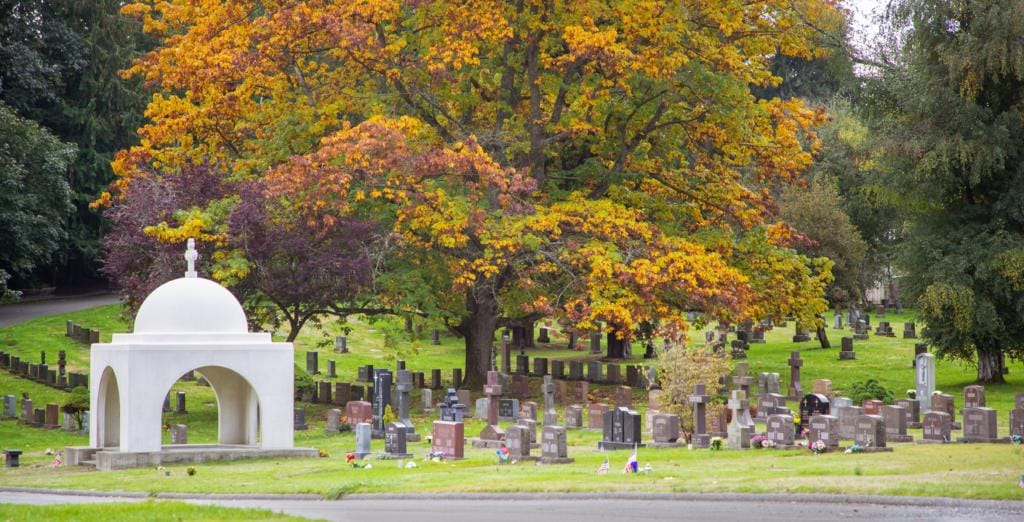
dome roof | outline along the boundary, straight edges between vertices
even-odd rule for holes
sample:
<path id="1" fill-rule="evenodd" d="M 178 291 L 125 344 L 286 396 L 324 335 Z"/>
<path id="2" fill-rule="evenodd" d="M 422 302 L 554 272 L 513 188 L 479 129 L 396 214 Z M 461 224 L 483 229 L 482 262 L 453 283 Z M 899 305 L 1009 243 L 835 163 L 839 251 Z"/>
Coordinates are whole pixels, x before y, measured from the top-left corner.
<path id="1" fill-rule="evenodd" d="M 196 277 L 187 277 L 173 280 L 161 285 L 148 296 L 141 306 L 135 319 L 134 333 L 247 333 L 248 329 L 246 316 L 238 300 L 225 288 L 219 284 L 210 280 Z"/>

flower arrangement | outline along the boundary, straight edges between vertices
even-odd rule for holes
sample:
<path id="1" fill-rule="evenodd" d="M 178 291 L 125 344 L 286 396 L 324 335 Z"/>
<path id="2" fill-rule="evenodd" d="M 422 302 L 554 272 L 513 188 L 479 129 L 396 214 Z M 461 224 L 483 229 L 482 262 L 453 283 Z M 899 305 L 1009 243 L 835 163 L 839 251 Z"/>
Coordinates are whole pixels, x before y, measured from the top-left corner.
<path id="1" fill-rule="evenodd" d="M 324 449 L 319 449 L 319 457 L 324 458 L 325 458 L 330 456 L 328 451 Z"/>
<path id="2" fill-rule="evenodd" d="M 1011 442 L 1014 444 L 1022 444 L 1023 441 L 1024 443 L 1024 438 L 1020 435 L 1012 435 L 1011 438 Z"/>
<path id="3" fill-rule="evenodd" d="M 847 454 L 860 453 L 864 451 L 864 448 L 858 444 L 857 445 L 856 443 L 844 451 Z"/>
<path id="4" fill-rule="evenodd" d="M 827 450 L 826 444 L 822 440 L 818 440 L 810 444 L 810 448 L 816 455 L 823 453 Z"/>
<path id="5" fill-rule="evenodd" d="M 773 441 L 766 438 L 766 439 L 761 442 L 761 446 L 766 449 L 773 449 L 776 447 L 776 443 Z"/>
<path id="6" fill-rule="evenodd" d="M 750 442 L 751 448 L 759 449 L 764 447 L 764 443 L 768 440 L 766 435 L 762 434 L 758 434 L 751 437 Z"/>
<path id="7" fill-rule="evenodd" d="M 713 437 L 710 441 L 709 449 L 714 451 L 721 450 L 723 445 L 723 439 L 720 437 Z"/>

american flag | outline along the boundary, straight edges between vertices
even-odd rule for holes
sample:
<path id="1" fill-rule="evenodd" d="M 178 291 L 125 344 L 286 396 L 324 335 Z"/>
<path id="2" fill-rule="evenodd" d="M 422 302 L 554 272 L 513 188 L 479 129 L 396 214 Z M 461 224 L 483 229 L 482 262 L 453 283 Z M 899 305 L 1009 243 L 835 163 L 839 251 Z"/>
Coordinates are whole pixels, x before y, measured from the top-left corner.
<path id="1" fill-rule="evenodd" d="M 598 467 L 597 474 L 602 475 L 604 475 L 608 473 L 609 467 L 609 462 L 607 458 L 606 456 L 606 458 L 602 465 Z"/>
<path id="2" fill-rule="evenodd" d="M 62 466 L 62 451 L 57 451 L 55 457 L 55 461 L 54 459 L 53 467 L 58 467 Z"/>
<path id="3" fill-rule="evenodd" d="M 637 446 L 635 446 L 634 451 L 628 460 L 623 470 L 623 474 L 631 473 L 635 473 L 638 471 L 637 452 Z"/>

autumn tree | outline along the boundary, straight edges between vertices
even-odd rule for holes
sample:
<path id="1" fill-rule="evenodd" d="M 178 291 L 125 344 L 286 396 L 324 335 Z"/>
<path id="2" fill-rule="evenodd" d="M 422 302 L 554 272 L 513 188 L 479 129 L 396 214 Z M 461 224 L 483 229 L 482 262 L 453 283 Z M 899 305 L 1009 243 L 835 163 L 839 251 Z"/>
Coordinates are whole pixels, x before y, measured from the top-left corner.
<path id="1" fill-rule="evenodd" d="M 681 341 L 687 329 L 683 310 L 698 309 L 724 320 L 792 313 L 808 319 L 824 308 L 821 292 L 829 277 L 824 265 L 798 255 L 790 248 L 790 228 L 776 221 L 773 193 L 810 165 L 821 115 L 796 100 L 756 99 L 749 86 L 776 84 L 768 64 L 771 55 L 819 56 L 810 36 L 823 27 L 837 26 L 841 15 L 826 0 L 766 1 L 727 5 L 671 2 L 421 1 L 224 2 L 171 0 L 134 3 L 127 7 L 162 44 L 130 69 L 158 91 L 146 112 L 151 122 L 139 131 L 144 143 L 120 154 L 114 165 L 120 176 L 114 194 L 130 185 L 138 170 L 154 169 L 166 176 L 199 159 L 219 165 L 234 178 L 268 178 L 267 195 L 326 230 L 350 216 L 370 216 L 390 224 L 402 243 L 391 267 L 423 278 L 394 275 L 378 296 L 390 307 L 433 311 L 466 339 L 466 377 L 471 386 L 482 382 L 497 327 L 513 320 L 554 314 L 583 331 L 603 327 L 625 338 L 641 323 L 659 324 L 659 333 Z"/>
<path id="2" fill-rule="evenodd" d="M 285 341 L 292 342 L 308 322 L 318 326 L 325 317 L 344 318 L 354 313 L 370 314 L 385 313 L 391 310 L 366 305 L 373 303 L 367 291 L 371 286 L 374 258 L 381 255 L 374 223 L 345 218 L 329 227 L 321 228 L 301 220 L 296 221 L 284 210 L 263 196 L 261 183 L 255 182 L 239 188 L 239 198 L 227 219 L 226 246 L 220 253 L 219 265 L 221 272 L 212 275 L 228 284 L 241 301 L 255 327 L 265 325 L 276 329 L 283 322 L 289 330 Z"/>
<path id="3" fill-rule="evenodd" d="M 905 42 L 897 62 L 872 83 L 874 110 L 881 116 L 873 129 L 880 138 L 879 162 L 889 177 L 891 189 L 906 195 L 905 207 L 910 223 L 900 258 L 908 291 L 916 300 L 921 318 L 928 324 L 924 334 L 940 357 L 969 361 L 977 366 L 977 381 L 985 383 L 1003 382 L 1007 359 L 1024 357 L 1024 157 L 1024 1 L 942 2 L 930 0 L 909 0 L 893 4 L 890 30 Z"/>

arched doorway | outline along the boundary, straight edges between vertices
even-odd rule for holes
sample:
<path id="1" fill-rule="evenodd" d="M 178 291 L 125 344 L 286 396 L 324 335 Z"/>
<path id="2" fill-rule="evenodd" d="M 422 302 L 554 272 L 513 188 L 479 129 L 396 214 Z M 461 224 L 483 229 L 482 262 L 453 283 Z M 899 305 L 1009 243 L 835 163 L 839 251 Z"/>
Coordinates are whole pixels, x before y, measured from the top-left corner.
<path id="1" fill-rule="evenodd" d="M 208 382 L 215 399 L 217 426 L 216 442 L 221 445 L 234 445 L 259 446 L 261 425 L 259 419 L 259 398 L 254 388 L 247 379 L 235 371 L 219 366 L 206 366 L 193 369 Z M 204 412 L 200 410 L 206 401 L 202 400 L 190 400 L 188 420 L 201 418 L 212 413 L 208 407 Z M 172 396 L 175 388 L 185 386 L 187 393 L 192 395 L 202 393 L 204 388 L 194 383 L 179 380 L 177 384 L 169 388 Z M 189 430 L 189 444 L 207 443 L 211 438 L 194 437 L 192 426 Z M 208 431 L 205 437 L 211 437 Z"/>
<path id="2" fill-rule="evenodd" d="M 101 419 L 97 426 L 98 431 L 97 436 L 98 446 L 102 448 L 117 448 L 120 444 L 120 401 L 117 377 L 112 368 L 108 366 L 104 370 L 101 377 L 97 402 L 99 410 L 97 419 Z"/>

